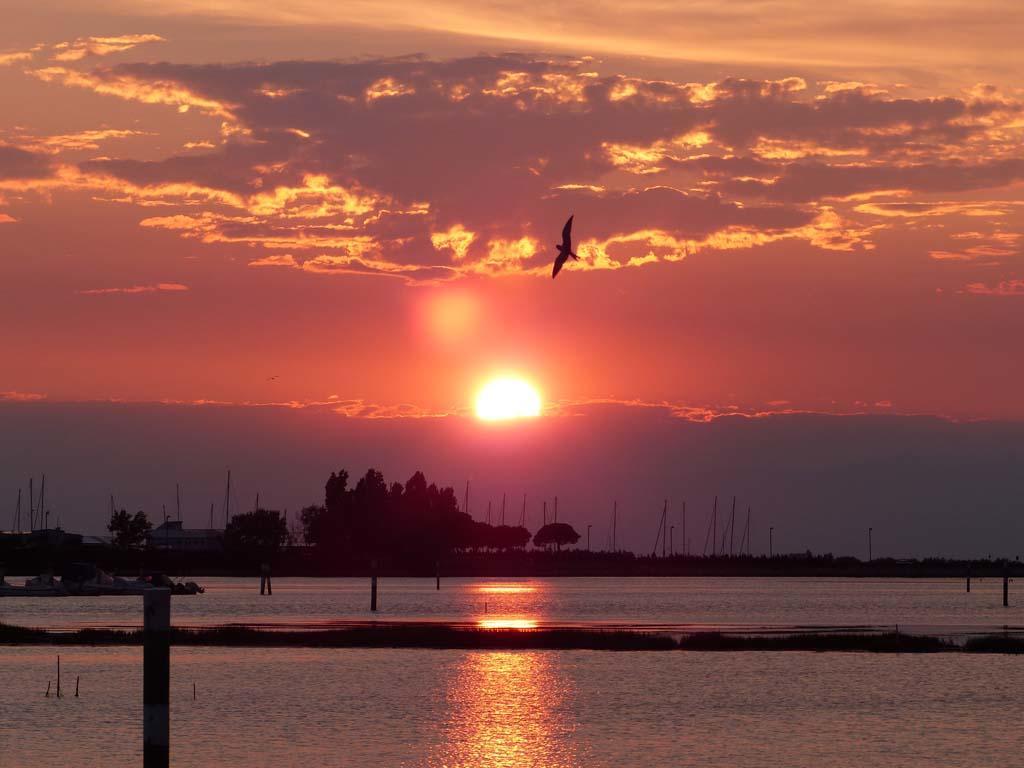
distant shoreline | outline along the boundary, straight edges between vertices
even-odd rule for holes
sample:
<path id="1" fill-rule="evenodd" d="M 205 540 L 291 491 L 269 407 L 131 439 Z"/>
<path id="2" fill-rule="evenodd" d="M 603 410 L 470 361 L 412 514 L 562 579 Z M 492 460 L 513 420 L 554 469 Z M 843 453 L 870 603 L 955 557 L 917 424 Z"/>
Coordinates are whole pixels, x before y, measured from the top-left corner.
<path id="1" fill-rule="evenodd" d="M 323 648 L 402 648 L 510 651 L 547 650 L 663 651 L 678 650 L 699 652 L 772 651 L 906 653 L 983 653 L 1024 654 L 1024 638 L 1014 635 L 991 635 L 968 638 L 962 645 L 940 637 L 893 632 L 873 633 L 839 632 L 798 632 L 790 634 L 747 635 L 699 632 L 675 636 L 665 632 L 553 628 L 517 629 L 499 628 L 480 628 L 431 623 L 391 625 L 370 623 L 365 626 L 337 629 L 298 631 L 281 631 L 239 627 L 171 629 L 171 644 L 178 647 Z M 85 629 L 74 631 L 57 631 L 0 624 L 0 646 L 140 646 L 144 640 L 142 630 Z"/>
<path id="2" fill-rule="evenodd" d="M 148 550 L 94 550 L 87 548 L 48 552 L 0 551 L 0 568 L 13 580 L 15 573 L 33 576 L 50 571 L 58 575 L 73 562 L 91 562 L 110 573 L 128 576 L 156 572 L 187 579 L 215 576 L 258 577 L 261 563 L 269 560 L 274 577 L 368 577 L 374 574 L 382 577 L 443 578 L 638 577 L 769 577 L 930 578 L 983 579 L 1024 576 L 1024 563 L 1015 560 L 877 559 L 867 562 L 855 558 L 806 553 L 769 556 L 710 557 L 637 555 L 626 552 L 590 552 L 578 549 L 558 551 L 528 550 L 500 552 L 455 552 L 432 558 L 403 559 L 385 554 L 372 558 L 367 554 L 343 556 L 306 547 L 287 548 L 264 559 L 254 556 L 190 553 L 171 553 Z"/>

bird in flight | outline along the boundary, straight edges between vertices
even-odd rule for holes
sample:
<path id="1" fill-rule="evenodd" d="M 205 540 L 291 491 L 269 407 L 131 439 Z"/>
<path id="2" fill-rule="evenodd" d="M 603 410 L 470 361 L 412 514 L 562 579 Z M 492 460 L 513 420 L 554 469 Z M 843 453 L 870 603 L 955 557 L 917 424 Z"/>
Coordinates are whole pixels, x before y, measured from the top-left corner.
<path id="1" fill-rule="evenodd" d="M 553 266 L 552 278 L 555 278 L 569 257 L 571 257 L 576 260 L 580 259 L 572 250 L 571 237 L 571 230 L 574 217 L 571 215 L 564 226 L 562 234 L 562 243 L 556 246 L 558 253 Z"/>

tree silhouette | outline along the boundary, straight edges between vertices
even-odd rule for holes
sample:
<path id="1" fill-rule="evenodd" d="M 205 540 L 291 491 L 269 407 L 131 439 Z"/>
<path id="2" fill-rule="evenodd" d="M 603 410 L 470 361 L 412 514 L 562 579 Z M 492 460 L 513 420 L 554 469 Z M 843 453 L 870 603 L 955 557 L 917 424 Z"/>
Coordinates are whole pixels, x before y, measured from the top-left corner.
<path id="1" fill-rule="evenodd" d="M 562 545 L 574 544 L 580 539 L 580 535 L 569 524 L 556 522 L 545 525 L 539 529 L 533 539 L 534 546 L 549 546 L 554 544 L 559 551 Z"/>
<path id="2" fill-rule="evenodd" d="M 431 559 L 453 550 L 524 548 L 530 539 L 530 532 L 523 527 L 493 526 L 475 521 L 459 507 L 454 489 L 430 484 L 422 472 L 416 471 L 404 484 L 393 482 L 389 485 L 378 470 L 369 469 L 350 489 L 348 485 L 349 474 L 344 470 L 332 474 L 325 485 L 325 505 L 305 507 L 300 514 L 305 542 L 318 548 L 371 557 L 389 555 L 404 559 Z"/>
<path id="3" fill-rule="evenodd" d="M 146 534 L 151 531 L 152 525 L 144 511 L 139 511 L 132 516 L 123 509 L 112 514 L 107 528 L 113 537 L 114 546 L 125 549 L 140 546 L 145 542 Z"/>
<path id="4" fill-rule="evenodd" d="M 230 550 L 261 554 L 265 556 L 275 553 L 288 539 L 287 526 L 280 512 L 271 510 L 257 509 L 252 511 L 239 514 L 233 516 L 225 531 L 225 546 Z"/>

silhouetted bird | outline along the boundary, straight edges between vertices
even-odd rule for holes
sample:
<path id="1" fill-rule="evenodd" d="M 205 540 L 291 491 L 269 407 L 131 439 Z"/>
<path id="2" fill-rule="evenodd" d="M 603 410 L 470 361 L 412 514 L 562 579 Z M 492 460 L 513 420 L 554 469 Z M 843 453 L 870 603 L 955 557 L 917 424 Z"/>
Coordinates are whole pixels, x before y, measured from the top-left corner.
<path id="1" fill-rule="evenodd" d="M 577 261 L 580 258 L 572 251 L 571 238 L 571 230 L 574 217 L 571 215 L 564 226 L 562 234 L 562 243 L 556 246 L 558 253 L 553 266 L 552 278 L 556 277 L 566 261 L 570 256 Z"/>

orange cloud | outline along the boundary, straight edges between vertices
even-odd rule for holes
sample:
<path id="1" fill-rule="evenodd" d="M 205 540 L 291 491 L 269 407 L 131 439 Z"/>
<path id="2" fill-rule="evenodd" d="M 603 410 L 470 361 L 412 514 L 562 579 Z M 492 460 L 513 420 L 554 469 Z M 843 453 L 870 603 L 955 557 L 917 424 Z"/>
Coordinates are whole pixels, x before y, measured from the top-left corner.
<path id="1" fill-rule="evenodd" d="M 0 391 L 0 401 L 17 402 L 30 402 L 44 400 L 47 396 L 44 394 L 32 392 L 8 391 Z"/>
<path id="2" fill-rule="evenodd" d="M 164 41 L 164 37 L 154 34 L 130 34 L 126 35 L 107 37 L 91 37 L 79 38 L 73 41 L 59 43 L 53 46 L 55 60 L 69 62 L 78 61 L 88 56 L 103 56 L 127 51 L 141 44 Z"/>
<path id="3" fill-rule="evenodd" d="M 134 294 L 141 294 L 159 292 L 183 292 L 189 290 L 188 286 L 178 283 L 159 283 L 148 285 L 136 285 L 128 287 L 117 287 L 79 290 L 75 292 L 82 295 Z"/>
<path id="4" fill-rule="evenodd" d="M 0 53 L 0 66 L 9 66 L 17 63 L 31 60 L 33 56 L 33 51 L 15 51 L 17 52 Z"/>
<path id="5" fill-rule="evenodd" d="M 248 262 L 248 267 L 296 267 L 300 266 L 295 257 L 290 254 L 271 254 Z"/>
<path id="6" fill-rule="evenodd" d="M 87 89 L 103 95 L 111 95 L 122 99 L 149 104 L 161 104 L 175 107 L 180 112 L 185 112 L 194 107 L 207 114 L 232 120 L 231 105 L 217 100 L 203 97 L 172 81 L 148 80 L 135 77 L 130 74 L 100 69 L 89 73 L 55 66 L 30 71 L 30 74 L 47 83 L 56 82 L 67 86 Z"/>
<path id="7" fill-rule="evenodd" d="M 1003 297 L 1009 297 L 1024 296 L 1024 279 L 1008 279 L 992 285 L 980 282 L 973 282 L 965 285 L 961 292 L 976 295 Z"/>

